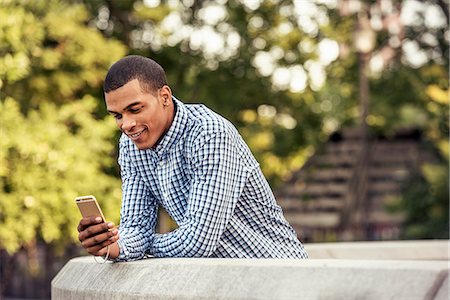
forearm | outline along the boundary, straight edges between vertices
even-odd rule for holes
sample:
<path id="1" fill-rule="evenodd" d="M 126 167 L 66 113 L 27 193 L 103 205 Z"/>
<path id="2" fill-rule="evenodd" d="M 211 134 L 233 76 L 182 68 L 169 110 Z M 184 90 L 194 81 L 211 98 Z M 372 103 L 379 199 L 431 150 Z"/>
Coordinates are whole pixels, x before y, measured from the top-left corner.
<path id="1" fill-rule="evenodd" d="M 212 217 L 213 220 L 209 220 L 209 222 L 187 222 L 174 231 L 163 234 L 155 234 L 151 246 L 150 253 L 157 257 L 208 257 L 213 254 L 217 247 L 224 228 L 227 221 L 226 219 Z"/>
<path id="2" fill-rule="evenodd" d="M 137 260 L 143 258 L 145 254 L 149 252 L 153 239 L 154 235 L 152 230 L 148 230 L 148 228 L 142 227 L 143 228 L 136 227 L 131 228 L 123 229 L 119 232 L 120 237 L 116 244 L 118 249 L 118 255 L 113 259 L 116 261 L 128 261 Z"/>
<path id="3" fill-rule="evenodd" d="M 151 248 L 151 254 L 157 257 L 207 257 L 216 249 L 216 241 L 211 242 L 208 238 L 209 237 L 196 235 L 190 228 L 180 228 L 175 231 L 163 234 L 159 234 L 155 235 Z"/>
<path id="4" fill-rule="evenodd" d="M 154 204 L 151 204 L 146 201 L 139 205 L 132 206 L 125 204 L 121 212 L 121 221 L 119 229 L 119 240 L 117 241 L 118 255 L 115 257 L 116 261 L 128 261 L 142 258 L 149 250 L 153 241 L 156 222 L 156 208 Z M 143 206 L 146 209 L 139 208 Z"/>
<path id="5" fill-rule="evenodd" d="M 119 254 L 120 254 L 120 250 L 118 245 L 117 242 L 115 242 L 109 246 L 109 259 L 114 259 L 118 258 Z"/>

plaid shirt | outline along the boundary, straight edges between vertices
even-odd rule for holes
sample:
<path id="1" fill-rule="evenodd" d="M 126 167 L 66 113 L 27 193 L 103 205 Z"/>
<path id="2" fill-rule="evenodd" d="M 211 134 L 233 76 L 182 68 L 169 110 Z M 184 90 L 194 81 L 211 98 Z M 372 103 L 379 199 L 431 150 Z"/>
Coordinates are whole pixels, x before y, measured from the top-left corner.
<path id="1" fill-rule="evenodd" d="M 292 228 L 284 218 L 281 208 L 277 205 L 270 187 L 261 171 L 257 162 L 248 147 L 232 124 L 203 105 L 187 105 L 175 99 L 176 112 L 174 121 L 155 149 L 138 150 L 129 138 L 123 134 L 120 140 L 119 162 L 121 170 L 123 197 L 122 202 L 118 244 L 120 249 L 119 261 L 139 259 L 148 254 L 158 257 L 221 257 L 244 258 L 307 258 L 307 254 Z M 162 205 L 179 226 L 176 230 L 163 234 L 155 233 L 158 205 Z"/>

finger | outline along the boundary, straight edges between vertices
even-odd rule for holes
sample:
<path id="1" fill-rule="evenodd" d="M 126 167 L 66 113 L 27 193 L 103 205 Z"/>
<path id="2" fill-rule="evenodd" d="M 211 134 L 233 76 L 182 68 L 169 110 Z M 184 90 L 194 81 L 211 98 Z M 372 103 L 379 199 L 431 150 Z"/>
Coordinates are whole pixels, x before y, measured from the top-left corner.
<path id="1" fill-rule="evenodd" d="M 107 254 L 107 246 L 108 246 L 114 243 L 118 240 L 118 236 L 115 236 L 105 241 L 101 244 L 96 245 L 88 248 L 86 249 L 88 253 L 98 256 L 102 256 Z"/>
<path id="2" fill-rule="evenodd" d="M 102 222 L 102 218 L 101 217 L 97 217 L 94 216 L 90 217 L 83 218 L 80 220 L 80 224 L 83 226 L 88 227 L 94 224 L 97 224 Z"/>
<path id="3" fill-rule="evenodd" d="M 95 246 L 104 244 L 107 240 L 108 241 L 111 237 L 118 236 L 118 231 L 119 230 L 115 229 L 113 230 L 98 234 L 91 237 L 82 241 L 82 246 L 87 249 L 88 248 Z"/>
<path id="4" fill-rule="evenodd" d="M 92 255 L 96 256 L 100 256 L 102 255 L 100 251 L 102 248 L 99 246 L 93 246 L 95 247 L 86 248 L 87 252 Z"/>
<path id="5" fill-rule="evenodd" d="M 117 242 L 118 238 L 119 238 L 118 235 L 112 237 L 103 243 L 101 244 L 101 248 L 98 252 L 98 254 L 102 256 L 107 254 L 108 250 L 108 246 L 109 246 Z"/>
<path id="6" fill-rule="evenodd" d="M 114 228 L 114 223 L 110 222 L 106 223 L 103 223 L 95 225 L 92 225 L 88 227 L 84 230 L 79 233 L 79 241 L 83 241 L 89 238 L 104 232 L 106 232 Z"/>
<path id="7" fill-rule="evenodd" d="M 96 224 L 102 223 L 102 218 L 98 217 L 88 217 L 86 218 L 82 218 L 79 223 L 78 227 L 78 231 L 80 232 L 93 225 Z"/>

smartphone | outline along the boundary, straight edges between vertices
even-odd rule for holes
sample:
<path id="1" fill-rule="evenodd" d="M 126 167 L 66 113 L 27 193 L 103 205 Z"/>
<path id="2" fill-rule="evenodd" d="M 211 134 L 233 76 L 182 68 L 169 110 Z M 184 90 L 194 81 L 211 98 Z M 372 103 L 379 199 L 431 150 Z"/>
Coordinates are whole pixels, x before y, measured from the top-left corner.
<path id="1" fill-rule="evenodd" d="M 85 196 L 77 197 L 75 200 L 83 218 L 90 217 L 101 217 L 103 222 L 107 221 L 106 220 L 97 201 L 95 197 L 91 195 L 87 195 L 89 196 Z"/>

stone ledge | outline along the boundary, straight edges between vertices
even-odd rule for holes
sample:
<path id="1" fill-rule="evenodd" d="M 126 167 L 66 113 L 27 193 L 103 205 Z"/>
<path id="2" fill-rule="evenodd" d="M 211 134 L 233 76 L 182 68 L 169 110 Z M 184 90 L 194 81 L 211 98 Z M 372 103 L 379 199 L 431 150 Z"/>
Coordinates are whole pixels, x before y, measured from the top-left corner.
<path id="1" fill-rule="evenodd" d="M 338 259 L 370 259 L 405 260 L 449 260 L 450 254 L 450 242 L 447 240 L 414 240 L 412 241 L 381 241 L 371 242 L 325 243 L 307 244 L 305 247 L 309 254 L 310 258 L 325 259 L 333 258 Z"/>
<path id="2" fill-rule="evenodd" d="M 368 260 L 357 260 L 315 259 L 306 260 L 244 259 L 190 259 L 182 258 L 158 259 L 154 258 L 134 262 L 97 264 L 92 257 L 81 257 L 70 260 L 52 281 L 52 299 L 238 299 L 409 299 L 448 299 L 449 280 L 448 275 L 449 270 L 448 261 Z"/>

